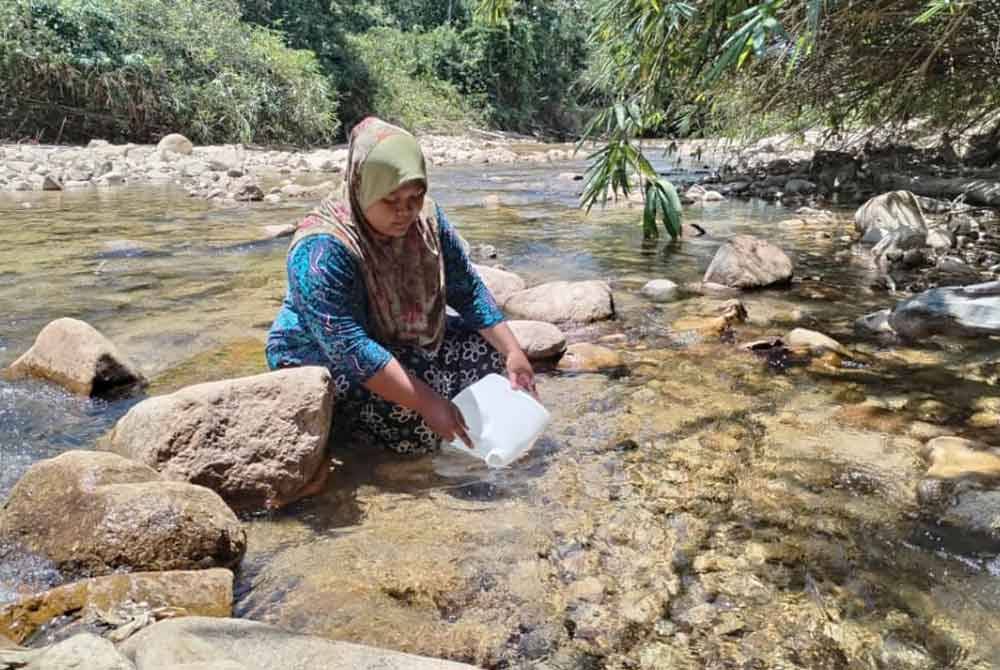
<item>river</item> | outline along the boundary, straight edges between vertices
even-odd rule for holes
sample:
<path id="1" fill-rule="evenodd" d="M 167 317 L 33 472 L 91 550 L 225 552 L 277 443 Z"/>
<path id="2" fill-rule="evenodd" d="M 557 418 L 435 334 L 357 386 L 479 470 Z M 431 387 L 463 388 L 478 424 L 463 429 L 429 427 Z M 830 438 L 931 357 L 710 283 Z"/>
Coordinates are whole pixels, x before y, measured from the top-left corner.
<path id="1" fill-rule="evenodd" d="M 1000 668 L 1000 546 L 937 526 L 922 513 L 914 492 L 927 467 L 920 454 L 927 435 L 943 433 L 997 440 L 968 421 L 978 411 L 995 408 L 996 388 L 982 370 L 995 362 L 996 343 L 944 341 L 909 347 L 854 334 L 855 318 L 893 303 L 889 295 L 869 289 L 873 277 L 863 251 L 852 246 L 849 215 L 836 224 L 801 224 L 792 210 L 758 201 L 732 201 L 687 208 L 685 216 L 709 233 L 680 243 L 642 243 L 638 209 L 581 212 L 574 206 L 581 183 L 558 175 L 585 167 L 573 162 L 556 166 L 450 167 L 434 171 L 432 192 L 470 243 L 495 245 L 502 265 L 533 283 L 557 279 L 607 279 L 615 292 L 617 320 L 569 331 L 572 342 L 616 335 L 629 374 L 543 374 L 539 388 L 555 420 L 530 457 L 502 473 L 487 473 L 455 454 L 404 462 L 338 444 L 334 454 L 341 463 L 324 494 L 274 514 L 246 517 L 250 547 L 237 578 L 236 614 L 304 632 L 504 668 Z M 261 241 L 261 226 L 294 222 L 310 202 L 221 208 L 168 186 L 0 196 L 0 366 L 10 364 L 49 320 L 69 315 L 94 324 L 137 362 L 157 395 L 189 384 L 264 371 L 263 340 L 283 294 L 286 240 Z M 136 400 L 109 402 L 77 399 L 42 383 L 0 381 L 0 497 L 37 460 L 93 444 Z M 724 300 L 695 296 L 676 303 L 651 304 L 638 291 L 651 278 L 698 281 L 722 239 L 748 233 L 777 242 L 796 260 L 797 281 L 787 288 L 745 294 L 749 319 L 728 338 L 707 337 L 689 324 L 717 314 Z M 859 353 L 860 364 L 816 360 L 799 364 L 757 357 L 737 345 L 797 326 L 823 331 Z M 13 588 L 41 588 L 59 578 L 42 563 L 0 565 L 0 602 L 11 599 Z M 489 194 L 500 195 L 499 209 L 480 205 Z"/>

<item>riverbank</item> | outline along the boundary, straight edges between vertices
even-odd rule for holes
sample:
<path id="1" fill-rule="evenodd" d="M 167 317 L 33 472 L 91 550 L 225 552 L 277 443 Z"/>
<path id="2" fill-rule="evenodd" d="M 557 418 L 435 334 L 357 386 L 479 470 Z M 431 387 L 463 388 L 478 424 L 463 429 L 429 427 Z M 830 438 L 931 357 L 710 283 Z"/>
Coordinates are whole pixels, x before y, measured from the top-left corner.
<path id="1" fill-rule="evenodd" d="M 346 167 L 347 147 L 315 149 L 266 149 L 241 145 L 195 146 L 180 134 L 166 136 L 158 145 L 114 144 L 94 139 L 84 147 L 48 145 L 0 145 L 0 189 L 14 194 L 45 191 L 72 191 L 152 184 L 176 184 L 188 189 L 192 196 L 225 202 L 268 200 L 273 203 L 289 198 L 308 197 L 322 188 L 284 188 L 280 180 L 315 176 L 330 181 L 330 190 Z M 538 164 L 569 160 L 573 154 L 572 145 L 548 145 L 526 140 L 492 139 L 488 137 L 427 135 L 420 138 L 427 160 L 432 166 Z"/>

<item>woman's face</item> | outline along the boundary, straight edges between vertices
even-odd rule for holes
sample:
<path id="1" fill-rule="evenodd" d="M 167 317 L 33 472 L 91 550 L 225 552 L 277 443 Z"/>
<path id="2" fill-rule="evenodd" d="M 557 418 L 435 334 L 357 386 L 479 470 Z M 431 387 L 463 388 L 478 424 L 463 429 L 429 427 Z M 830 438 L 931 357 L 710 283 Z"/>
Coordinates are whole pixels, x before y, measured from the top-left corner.
<path id="1" fill-rule="evenodd" d="M 366 220 L 377 233 L 384 236 L 393 238 L 405 236 L 411 225 L 416 222 L 419 214 L 423 207 L 426 188 L 420 180 L 405 183 L 384 198 L 374 203 L 367 208 L 364 213 Z"/>

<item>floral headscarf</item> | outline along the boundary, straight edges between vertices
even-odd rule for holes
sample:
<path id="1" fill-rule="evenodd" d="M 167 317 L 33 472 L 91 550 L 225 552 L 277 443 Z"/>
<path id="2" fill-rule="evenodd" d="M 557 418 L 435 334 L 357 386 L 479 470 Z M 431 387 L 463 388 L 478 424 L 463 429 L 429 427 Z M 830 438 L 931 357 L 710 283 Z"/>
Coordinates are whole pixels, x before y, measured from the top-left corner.
<path id="1" fill-rule="evenodd" d="M 440 347 L 444 335 L 446 316 L 445 275 L 435 205 L 428 197 L 417 220 L 402 238 L 379 239 L 363 215 L 366 207 L 389 194 L 404 183 L 417 180 L 427 181 L 424 157 L 414 137 L 404 130 L 373 117 L 369 117 L 356 126 L 351 133 L 343 196 L 325 200 L 302 221 L 292 242 L 292 248 L 305 237 L 317 234 L 331 234 L 343 243 L 355 258 L 364 277 L 374 338 L 383 344 L 416 346 L 434 351 Z"/>

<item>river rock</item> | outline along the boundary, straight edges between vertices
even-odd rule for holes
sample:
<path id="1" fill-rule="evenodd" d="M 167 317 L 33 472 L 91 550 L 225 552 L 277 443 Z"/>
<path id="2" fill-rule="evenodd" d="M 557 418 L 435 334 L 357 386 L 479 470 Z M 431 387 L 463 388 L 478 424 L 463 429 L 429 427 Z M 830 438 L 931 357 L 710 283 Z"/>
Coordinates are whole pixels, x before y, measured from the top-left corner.
<path id="1" fill-rule="evenodd" d="M 42 593 L 26 597 L 0 608 L 0 633 L 21 644 L 43 626 L 58 617 L 76 614 L 85 610 L 111 611 L 129 602 L 143 603 L 151 609 L 163 607 L 177 608 L 187 616 L 229 617 L 232 613 L 233 587 L 233 574 L 229 570 L 216 568 L 207 570 L 118 574 L 89 579 L 58 587 Z"/>
<path id="2" fill-rule="evenodd" d="M 655 302 L 670 302 L 676 300 L 679 295 L 679 287 L 675 282 L 665 279 L 658 279 L 647 282 L 641 289 L 642 295 Z"/>
<path id="3" fill-rule="evenodd" d="M 514 320 L 507 322 L 524 352 L 531 361 L 543 361 L 562 355 L 566 348 L 566 337 L 558 327 L 549 323 L 538 321 L 524 321 Z"/>
<path id="4" fill-rule="evenodd" d="M 793 273 L 793 265 L 791 259 L 778 247 L 770 242 L 749 236 L 740 235 L 733 238 L 722 245 L 716 253 L 703 278 L 703 284 L 719 284 L 734 288 L 746 289 L 764 287 L 789 281 Z"/>
<path id="5" fill-rule="evenodd" d="M 822 354 L 828 352 L 833 352 L 848 358 L 852 358 L 851 352 L 834 339 L 822 333 L 802 328 L 795 328 L 783 338 L 785 343 L 792 349 L 805 349 L 814 354 Z"/>
<path id="6" fill-rule="evenodd" d="M 287 369 L 244 378 L 195 385 L 168 395 L 148 399 L 133 407 L 117 424 L 103 443 L 104 448 L 153 468 L 170 480 L 185 481 L 209 487 L 238 509 L 282 506 L 300 498 L 328 471 L 325 454 L 332 418 L 333 400 L 328 369 L 317 366 Z"/>
<path id="7" fill-rule="evenodd" d="M 12 664 L 4 665 L 5 658 L 0 657 L 0 667 L 11 668 L 22 668 L 26 670 L 135 670 L 135 666 L 114 648 L 111 642 L 93 634 L 86 633 L 76 635 L 44 649 L 10 653 Z M 17 660 L 19 654 L 23 659 L 23 663 Z"/>
<path id="8" fill-rule="evenodd" d="M 941 251 L 950 249 L 954 243 L 953 235 L 945 228 L 939 226 L 928 229 L 926 237 L 926 243 L 930 248 Z"/>
<path id="9" fill-rule="evenodd" d="M 156 146 L 158 152 L 168 151 L 182 155 L 188 155 L 192 154 L 194 147 L 191 141 L 184 136 L 178 133 L 172 133 L 162 138 Z"/>
<path id="10" fill-rule="evenodd" d="M 859 333 L 874 334 L 890 334 L 894 332 L 889 322 L 889 318 L 891 314 L 891 309 L 884 309 L 858 318 L 854 324 L 855 331 Z"/>
<path id="11" fill-rule="evenodd" d="M 909 338 L 917 338 L 935 335 L 974 336 L 1000 334 L 1000 280 L 968 286 L 930 289 L 903 302 L 894 308 L 889 318 L 890 326 L 899 334 Z"/>
<path id="12" fill-rule="evenodd" d="M 512 295 L 526 288 L 526 283 L 519 275 L 497 268 L 480 265 L 473 265 L 475 270 L 491 293 L 499 306 L 503 307 Z"/>
<path id="13" fill-rule="evenodd" d="M 596 372 L 624 368 L 624 360 L 619 352 L 599 345 L 588 343 L 575 343 L 566 348 L 566 352 L 560 360 L 558 366 L 559 370 L 579 372 Z"/>
<path id="14" fill-rule="evenodd" d="M 926 245 L 928 225 L 919 202 L 914 194 L 908 191 L 894 191 L 874 197 L 859 208 L 855 215 L 855 227 L 862 236 L 861 243 L 876 245 L 885 237 L 892 236 L 896 238 L 895 246 L 900 249 L 916 248 Z"/>
<path id="15" fill-rule="evenodd" d="M 978 535 L 994 543 L 1000 543 L 1000 490 L 967 489 L 955 495 L 953 503 L 940 517 L 940 523 L 962 530 L 971 535 Z M 994 552 L 1000 544 L 994 544 Z"/>
<path id="16" fill-rule="evenodd" d="M 806 196 L 814 194 L 817 189 L 817 185 L 810 181 L 798 178 L 794 178 L 787 181 L 784 186 L 784 192 L 786 195 L 801 196 Z"/>
<path id="17" fill-rule="evenodd" d="M 121 645 L 120 651 L 136 665 L 137 670 L 163 670 L 194 663 L 226 663 L 248 670 L 474 670 L 473 666 L 296 634 L 256 622 L 239 619 L 213 619 L 197 617 L 187 617 L 161 621 L 141 631 Z"/>
<path id="18" fill-rule="evenodd" d="M 265 195 L 259 184 L 251 178 L 244 178 L 237 181 L 229 195 L 233 199 L 239 202 L 255 202 L 263 200 Z"/>
<path id="19" fill-rule="evenodd" d="M 42 191 L 59 191 L 63 190 L 63 184 L 56 178 L 50 175 L 46 175 L 42 180 L 41 187 Z"/>
<path id="20" fill-rule="evenodd" d="M 981 480 L 986 479 L 1000 480 L 1000 450 L 969 440 L 952 436 L 944 436 L 932 439 L 925 445 L 925 451 L 930 462 L 930 467 L 927 473 L 927 477 L 938 479 L 972 478 Z"/>
<path id="21" fill-rule="evenodd" d="M 131 361 L 121 354 L 114 344 L 93 327 L 85 322 L 69 318 L 60 318 L 43 327 L 32 347 L 9 367 L 10 374 L 19 378 L 31 377 L 49 380 L 81 395 L 99 396 L 122 387 L 144 385 L 147 381 Z"/>
<path id="22" fill-rule="evenodd" d="M 556 281 L 514 293 L 504 304 L 505 311 L 516 318 L 554 322 L 574 322 L 585 323 L 613 318 L 615 313 L 612 293 L 609 285 L 602 281 L 593 280 L 580 282 Z"/>
<path id="23" fill-rule="evenodd" d="M 241 559 L 246 543 L 245 533 L 238 519 L 217 494 L 206 488 L 185 483 L 165 481 L 151 468 L 110 453 L 72 450 L 54 458 L 36 462 L 14 486 L 0 514 L 0 543 L 10 543 L 48 559 L 65 573 L 96 577 L 120 570 L 153 571 L 233 566 Z"/>
<path id="24" fill-rule="evenodd" d="M 270 224 L 262 227 L 264 239 L 270 240 L 295 236 L 294 235 L 297 229 L 297 224 Z M 270 195 L 264 199 L 275 197 Z M 278 201 L 280 202 L 280 197 Z"/>

